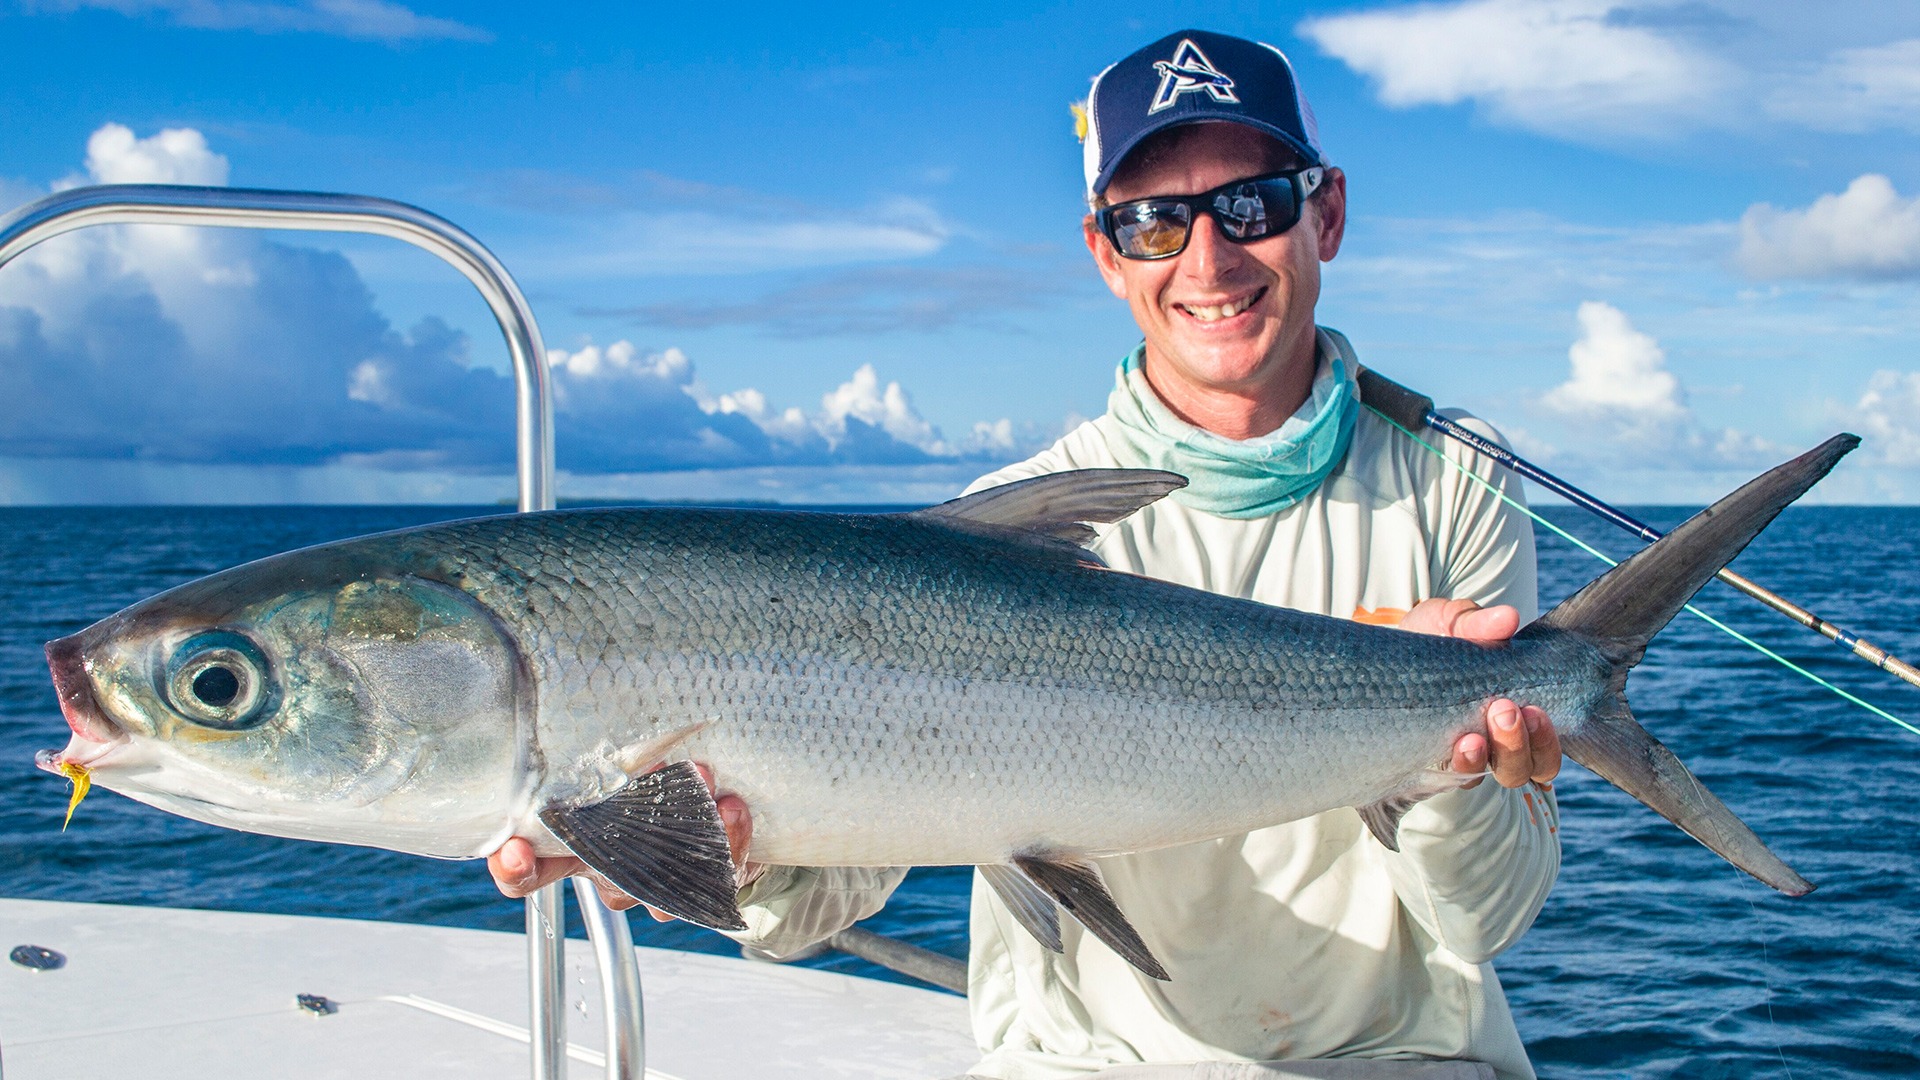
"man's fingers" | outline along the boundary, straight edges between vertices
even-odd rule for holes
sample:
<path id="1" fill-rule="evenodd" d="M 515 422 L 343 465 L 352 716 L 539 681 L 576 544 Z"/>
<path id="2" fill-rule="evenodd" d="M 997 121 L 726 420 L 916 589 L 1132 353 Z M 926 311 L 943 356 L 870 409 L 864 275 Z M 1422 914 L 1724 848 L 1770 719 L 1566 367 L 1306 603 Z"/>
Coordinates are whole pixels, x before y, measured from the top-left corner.
<path id="1" fill-rule="evenodd" d="M 1398 624 L 1400 629 L 1433 635 L 1456 637 L 1484 644 L 1496 644 L 1509 640 L 1519 629 L 1519 612 L 1509 604 L 1483 608 L 1473 601 L 1465 599 L 1430 598 L 1416 604 Z"/>
<path id="2" fill-rule="evenodd" d="M 530 886 L 537 868 L 537 863 L 530 844 L 522 838 L 512 837 L 487 859 L 488 869 L 500 891 L 510 897 L 522 897 L 533 890 Z"/>
<path id="3" fill-rule="evenodd" d="M 1488 705 L 1487 714 L 1491 769 L 1495 779 L 1503 786 L 1511 788 L 1520 786 L 1532 780 L 1533 762 L 1528 730 L 1519 706 L 1507 699 L 1499 699 Z"/>
<path id="4" fill-rule="evenodd" d="M 1483 644 L 1499 644 L 1512 638 L 1519 628 L 1519 612 L 1510 604 L 1484 608 L 1476 607 L 1458 612 L 1452 620 L 1448 632 L 1450 636 L 1474 641 Z"/>
<path id="5" fill-rule="evenodd" d="M 1487 766 L 1487 741 L 1484 736 L 1474 733 L 1469 733 L 1456 740 L 1450 767 L 1457 773 L 1474 776 L 1472 780 L 1463 785 L 1464 789 L 1480 785 Z"/>
<path id="6" fill-rule="evenodd" d="M 568 856 L 541 858 L 535 856 L 531 843 L 524 838 L 512 837 L 487 859 L 488 868 L 499 890 L 508 898 L 524 898 L 552 883 L 573 875 L 589 872 L 579 859 Z"/>
<path id="7" fill-rule="evenodd" d="M 746 868 L 752 838 L 752 819 L 744 800 L 736 795 L 728 794 L 721 797 L 715 802 L 727 835 L 732 860 L 737 870 Z"/>
<path id="8" fill-rule="evenodd" d="M 1557 733 L 1546 711 L 1540 707 L 1531 705 L 1523 708 L 1522 713 L 1531 748 L 1530 779 L 1543 783 L 1549 782 L 1557 776 L 1562 764 L 1562 750 Z"/>
<path id="9" fill-rule="evenodd" d="M 1418 633 L 1440 636 L 1451 636 L 1453 623 L 1465 612 L 1477 609 L 1478 605 L 1470 600 L 1460 599 L 1430 598 L 1415 604 L 1402 619 L 1398 625 L 1400 629 Z"/>
<path id="10" fill-rule="evenodd" d="M 707 764 L 695 762 L 694 767 L 711 794 L 716 794 L 716 786 L 712 768 Z"/>

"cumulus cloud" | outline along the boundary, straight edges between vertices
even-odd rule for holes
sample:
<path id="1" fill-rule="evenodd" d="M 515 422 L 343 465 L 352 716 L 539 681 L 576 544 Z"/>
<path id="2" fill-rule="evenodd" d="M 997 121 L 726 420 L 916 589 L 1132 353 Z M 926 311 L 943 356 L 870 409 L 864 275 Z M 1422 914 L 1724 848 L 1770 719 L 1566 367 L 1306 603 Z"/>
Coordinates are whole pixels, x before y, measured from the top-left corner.
<path id="1" fill-rule="evenodd" d="M 1819 130 L 1857 133 L 1884 128 L 1920 129 L 1920 38 L 1911 38 L 1875 46 L 1838 50 L 1810 70 L 1788 79 L 1766 98 L 1767 113 Z"/>
<path id="2" fill-rule="evenodd" d="M 845 440 L 851 424 L 860 423 L 883 432 L 902 443 L 916 447 L 930 454 L 944 455 L 952 452 L 935 430 L 914 408 L 909 397 L 897 381 L 882 386 L 872 364 L 860 366 L 849 380 L 823 397 L 822 426 L 828 437 L 836 441 Z"/>
<path id="3" fill-rule="evenodd" d="M 1842 193 L 1822 195 L 1803 210 L 1782 209 L 1763 203 L 1750 207 L 1740 221 L 1740 241 L 1733 260 L 1744 273 L 1757 278 L 1900 278 L 1920 276 L 1920 198 L 1903 198 L 1885 175 L 1869 174 L 1856 178 Z"/>
<path id="4" fill-rule="evenodd" d="M 86 168 L 94 184 L 160 183 L 223 187 L 228 181 L 230 168 L 227 158 L 212 151 L 201 133 L 192 129 L 166 129 L 146 139 L 139 139 L 129 127 L 111 122 L 94 131 L 87 143 Z"/>
<path id="5" fill-rule="evenodd" d="M 199 466 L 343 464 L 357 469 L 499 471 L 511 462 L 512 379 L 472 361 L 466 336 L 431 317 L 402 332 L 381 315 L 352 265 L 339 254 L 270 242 L 251 232 L 141 226 L 84 229 L 46 242 L 6 267 L 0 314 L 0 396 L 10 403 L 0 427 L 0 455 L 18 459 L 103 458 Z M 777 408 L 751 387 L 716 396 L 704 389 L 690 359 L 678 349 L 649 351 L 623 341 L 551 351 L 559 463 L 574 474 L 850 465 L 921 465 L 1004 459 L 1012 443 L 1002 421 L 961 440 L 948 440 L 914 408 L 905 390 L 867 366 L 823 397 L 819 409 Z M 120 125 L 106 125 L 88 141 L 85 182 L 224 182 L 229 166 L 197 132 L 178 128 L 142 138 Z"/>
<path id="6" fill-rule="evenodd" d="M 264 33 L 305 32 L 390 43 L 440 39 L 489 42 L 493 36 L 485 30 L 448 19 L 420 15 L 407 7 L 384 0 L 311 0 L 276 3 L 265 0 L 27 0 L 24 6 L 28 12 L 70 12 L 87 9 L 103 10 L 136 17 L 155 17 L 182 27 L 219 30 L 242 30 Z"/>
<path id="7" fill-rule="evenodd" d="M 1553 409 L 1570 412 L 1614 412 L 1655 419 L 1672 419 L 1685 413 L 1677 378 L 1665 368 L 1665 353 L 1653 337 L 1633 327 L 1624 312 L 1603 302 L 1589 301 L 1581 304 L 1576 314 L 1584 334 L 1569 350 L 1572 378 L 1547 393 L 1542 401 Z"/>
<path id="8" fill-rule="evenodd" d="M 1730 428 L 1714 430 L 1704 426 L 1689 407 L 1681 381 L 1666 367 L 1666 353 L 1654 337 L 1636 328 L 1621 310 L 1603 302 L 1587 301 L 1576 312 L 1582 333 L 1569 350 L 1570 378 L 1541 396 L 1539 403 L 1553 417 L 1554 443 L 1542 446 L 1538 437 L 1528 436 L 1542 456 L 1605 457 L 1685 468 L 1721 468 L 1767 463 L 1781 448 L 1771 441 Z"/>
<path id="9" fill-rule="evenodd" d="M 690 360 L 677 347 L 649 354 L 623 339 L 603 348 L 589 344 L 576 351 L 550 350 L 563 461 L 578 447 L 602 471 L 794 465 L 922 465 L 945 461 L 987 461 L 1008 458 L 1016 447 L 1010 421 L 980 422 L 965 439 L 951 441 L 919 413 L 898 381 L 883 382 L 872 364 L 861 365 L 848 380 L 822 396 L 818 410 L 776 406 L 755 387 L 715 394 L 700 380 Z M 644 441 L 635 440 L 634 417 L 646 417 L 649 425 Z"/>
<path id="10" fill-rule="evenodd" d="M 1615 0 L 1462 0 L 1453 3 L 1423 4 L 1307 19 L 1297 32 L 1375 83 L 1381 103 L 1397 108 L 1474 102 L 1496 120 L 1549 134 L 1576 137 L 1660 134 L 1705 121 L 1733 75 L 1725 63 L 1654 27 L 1620 17 L 1632 6 Z"/>

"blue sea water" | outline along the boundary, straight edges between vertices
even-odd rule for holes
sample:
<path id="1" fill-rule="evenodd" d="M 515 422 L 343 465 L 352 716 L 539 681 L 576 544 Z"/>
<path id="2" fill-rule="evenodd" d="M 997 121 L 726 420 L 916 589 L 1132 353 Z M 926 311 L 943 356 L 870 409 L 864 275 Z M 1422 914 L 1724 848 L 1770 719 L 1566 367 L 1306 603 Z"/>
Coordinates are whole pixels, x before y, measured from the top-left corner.
<path id="1" fill-rule="evenodd" d="M 1758 886 L 1620 792 L 1571 765 L 1559 786 L 1566 865 L 1534 930 L 1497 962 L 1522 1033 L 1544 1077 L 1852 1077 L 1920 1075 L 1920 739 L 1794 675 L 1685 614 L 1655 644 L 1629 687 L 1641 719 L 1820 890 L 1794 901 Z M 0 804 L 0 895 L 387 919 L 517 931 L 522 906 L 497 896 L 481 866 L 232 833 L 169 816 L 105 792 L 90 797 L 64 834 L 65 784 L 32 768 L 32 753 L 66 741 L 40 646 L 153 592 L 236 562 L 313 542 L 489 510 L 485 508 L 0 508 Z M 1792 508 L 1736 565 L 1741 571 L 1909 659 L 1920 656 L 1920 509 Z M 1918 724 L 1920 694 L 1719 585 L 1711 585 L 1697 603 L 1783 655 Z M 869 928 L 955 955 L 965 955 L 968 874 L 960 869 L 917 870 Z M 1593 558 L 1542 532 L 1542 601 L 1564 598 L 1600 568 Z M 680 924 L 658 924 L 642 916 L 631 921 L 641 944 L 731 953 L 725 938 Z M 1549 515 L 1619 556 L 1635 546 L 1564 507 Z M 860 961 L 834 955 L 814 964 L 884 977 Z M 1641 514 L 1662 529 L 1681 521 L 1684 511 L 1650 507 Z"/>

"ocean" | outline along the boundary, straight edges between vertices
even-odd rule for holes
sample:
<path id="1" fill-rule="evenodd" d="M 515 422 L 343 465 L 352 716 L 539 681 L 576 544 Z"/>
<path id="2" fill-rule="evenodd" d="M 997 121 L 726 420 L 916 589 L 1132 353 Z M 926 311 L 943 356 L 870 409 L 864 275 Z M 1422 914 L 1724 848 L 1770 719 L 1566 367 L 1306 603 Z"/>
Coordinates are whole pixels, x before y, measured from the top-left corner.
<path id="1" fill-rule="evenodd" d="M 1819 890 L 1795 901 L 1756 884 L 1637 803 L 1569 762 L 1559 785 L 1565 860 L 1558 884 L 1533 930 L 1496 962 L 1522 1033 L 1544 1078 L 1920 1076 L 1920 740 L 1683 614 L 1655 643 L 1629 687 L 1641 720 Z M 497 509 L 413 507 L 139 508 L 0 508 L 0 740 L 0 896 L 275 912 L 519 930 L 523 907 L 496 894 L 482 866 L 233 833 L 166 815 L 103 791 L 88 798 L 64 834 L 65 784 L 31 765 L 35 750 L 63 745 L 66 737 L 40 646 L 167 586 L 252 558 L 319 541 Z M 1735 568 L 1911 661 L 1920 657 L 1920 508 L 1790 508 Z M 1696 603 L 1779 653 L 1904 718 L 1920 724 L 1920 694 L 1716 583 Z M 866 928 L 964 957 L 969 872 L 952 868 L 918 870 Z M 1600 569 L 1592 557 L 1541 531 L 1542 604 L 1565 597 Z M 717 953 L 736 951 L 718 934 L 639 916 L 630 921 L 639 944 Z M 1546 514 L 1619 558 L 1637 545 L 1564 506 Z M 1663 530 L 1685 518 L 1684 509 L 1643 507 L 1635 513 Z M 811 965 L 890 978 L 852 958 L 831 955 Z"/>

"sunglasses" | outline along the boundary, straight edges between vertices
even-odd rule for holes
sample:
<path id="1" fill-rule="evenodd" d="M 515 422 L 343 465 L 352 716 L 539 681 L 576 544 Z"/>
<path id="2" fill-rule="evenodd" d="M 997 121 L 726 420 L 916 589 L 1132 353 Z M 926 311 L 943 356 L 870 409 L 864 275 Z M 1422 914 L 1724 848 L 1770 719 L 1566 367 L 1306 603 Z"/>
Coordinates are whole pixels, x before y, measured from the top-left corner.
<path id="1" fill-rule="evenodd" d="M 1177 256 L 1187 246 L 1197 212 L 1210 214 L 1227 239 L 1242 244 L 1284 233 L 1299 221 L 1306 201 L 1324 181 L 1325 168 L 1313 166 L 1234 181 L 1218 188 L 1192 196 L 1159 196 L 1116 204 L 1099 211 L 1097 221 L 1120 255 L 1134 260 L 1155 260 Z"/>

